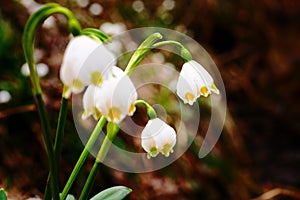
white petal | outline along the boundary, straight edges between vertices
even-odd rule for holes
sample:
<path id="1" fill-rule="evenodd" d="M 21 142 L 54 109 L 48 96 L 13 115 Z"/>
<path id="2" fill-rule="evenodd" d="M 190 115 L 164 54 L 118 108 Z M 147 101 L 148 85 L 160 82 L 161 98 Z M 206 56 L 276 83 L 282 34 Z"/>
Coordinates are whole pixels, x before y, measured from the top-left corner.
<path id="1" fill-rule="evenodd" d="M 158 148 L 161 153 L 166 156 L 170 156 L 168 155 L 173 152 L 173 147 L 175 146 L 176 142 L 176 133 L 174 129 L 165 123 L 164 124 L 163 128 L 159 134 L 155 136 L 155 140 Z"/>
<path id="2" fill-rule="evenodd" d="M 60 71 L 60 77 L 62 82 L 69 87 L 71 92 L 78 93 L 82 91 L 84 87 L 92 83 L 95 85 L 99 85 L 109 76 L 110 72 L 110 67 L 116 63 L 116 59 L 114 55 L 106 49 L 103 45 L 96 41 L 86 36 L 79 36 L 72 39 L 69 43 L 66 49 Z"/>
<path id="3" fill-rule="evenodd" d="M 196 81 L 198 89 L 199 87 L 200 94 L 206 97 L 210 94 L 211 94 L 211 91 L 217 94 L 219 94 L 219 91 L 214 82 L 213 78 L 211 76 L 202 65 L 197 62 L 193 60 L 188 63 L 198 72 L 199 76 L 199 77 Z"/>
<path id="4" fill-rule="evenodd" d="M 83 64 L 90 54 L 90 53 L 96 49 L 99 44 L 98 42 L 86 36 L 77 36 L 79 37 L 72 38 L 69 43 L 65 51 L 65 52 L 61 68 L 61 72 L 60 75 L 62 82 L 70 87 L 72 86 L 72 83 L 73 79 L 77 78 L 79 72 Z"/>
<path id="5" fill-rule="evenodd" d="M 156 124 L 155 120 L 149 120 L 142 132 L 141 137 L 141 144 L 143 148 L 147 153 L 147 156 L 148 158 L 157 156 L 159 152 L 158 148 L 154 139 L 155 134 L 157 134 L 157 131 L 155 130 L 157 126 L 157 122 Z"/>
<path id="6" fill-rule="evenodd" d="M 194 103 L 199 96 L 199 94 L 197 86 L 195 81 L 194 81 L 197 77 L 197 73 L 194 69 L 194 68 L 189 65 L 184 64 L 180 73 L 177 84 L 177 93 L 180 98 L 185 102 L 183 103 L 187 103 L 191 105 Z"/>
<path id="7" fill-rule="evenodd" d="M 103 80 L 107 79 L 111 74 L 111 67 L 115 65 L 116 63 L 116 57 L 108 50 L 107 50 L 105 46 L 101 44 L 99 44 L 89 55 L 87 59 L 84 61 L 81 71 L 80 69 L 79 79 L 83 81 L 86 84 L 92 84 L 96 86 L 100 86 L 103 82 Z"/>
<path id="8" fill-rule="evenodd" d="M 109 121 L 113 121 L 114 123 L 118 123 L 125 118 L 125 116 L 129 114 L 133 114 L 130 110 L 134 112 L 135 108 L 132 108 L 132 104 L 136 101 L 137 97 L 136 90 L 132 82 L 128 76 L 119 68 L 113 66 L 112 71 L 112 76 L 108 80 L 104 81 L 103 85 L 99 89 L 97 93 L 96 106 Z"/>
<path id="9" fill-rule="evenodd" d="M 86 89 L 86 90 L 83 96 L 83 105 L 84 111 L 82 115 L 82 119 L 85 119 L 91 115 L 95 114 L 94 113 L 94 109 L 95 105 L 94 100 L 95 90 L 95 86 L 91 85 Z"/>
<path id="10" fill-rule="evenodd" d="M 150 119 L 142 132 L 142 146 L 146 152 L 150 153 L 150 157 L 151 155 L 153 157 L 157 155 L 157 151 L 162 153 L 163 155 L 168 156 L 169 156 L 169 154 L 173 152 L 173 148 L 176 143 L 176 133 L 174 129 L 158 118 L 152 120 L 151 121 Z"/>
<path id="11" fill-rule="evenodd" d="M 193 60 L 192 60 L 188 62 L 198 73 L 203 80 L 204 78 L 204 82 L 208 85 L 211 85 L 209 84 L 213 83 L 213 78 L 211 76 L 201 64 Z"/>

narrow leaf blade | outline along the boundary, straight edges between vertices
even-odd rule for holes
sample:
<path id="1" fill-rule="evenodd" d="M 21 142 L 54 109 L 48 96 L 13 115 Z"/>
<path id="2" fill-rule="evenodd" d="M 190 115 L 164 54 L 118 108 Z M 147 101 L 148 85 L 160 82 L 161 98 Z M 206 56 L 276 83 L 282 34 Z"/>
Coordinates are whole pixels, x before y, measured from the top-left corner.
<path id="1" fill-rule="evenodd" d="M 128 194 L 132 192 L 133 191 L 129 188 L 124 186 L 116 186 L 112 187 L 102 191 L 90 199 L 91 200 L 121 200 L 125 198 Z"/>

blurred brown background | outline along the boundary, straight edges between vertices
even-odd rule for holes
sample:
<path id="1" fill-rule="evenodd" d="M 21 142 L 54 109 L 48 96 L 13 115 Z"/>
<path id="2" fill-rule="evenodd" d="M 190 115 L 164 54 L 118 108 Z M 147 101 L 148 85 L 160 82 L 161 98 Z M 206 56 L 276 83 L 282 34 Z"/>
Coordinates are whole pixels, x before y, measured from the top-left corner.
<path id="1" fill-rule="evenodd" d="M 292 0 L 266 0 L 258 1 L 244 0 L 240 1 L 200 0 L 175 1 L 171 0 L 143 1 L 128 1 L 108 0 L 99 1 L 70 0 L 57 2 L 71 9 L 83 27 L 98 27 L 106 22 L 123 24 L 128 29 L 147 26 L 158 26 L 177 30 L 190 36 L 199 42 L 210 54 L 216 63 L 221 74 L 226 88 L 229 114 L 224 132 L 213 152 L 202 160 L 197 159 L 198 146 L 195 142 L 179 160 L 164 169 L 152 173 L 138 174 L 129 174 L 102 167 L 93 193 L 110 186 L 121 184 L 132 188 L 133 192 L 127 199 L 252 199 L 259 197 L 263 199 L 300 199 L 300 125 L 299 121 L 300 107 L 299 101 L 300 55 L 300 1 Z M 0 106 L 0 185 L 8 190 L 10 195 L 20 199 L 37 195 L 42 196 L 47 175 L 47 162 L 41 138 L 39 122 L 32 98 L 29 79 L 21 74 L 21 67 L 24 63 L 21 41 L 22 32 L 29 15 L 36 7 L 49 1 L 32 2 L 28 0 L 16 1 L 0 0 L 0 90 L 9 92 L 11 97 L 9 101 L 3 101 Z M 60 64 L 69 35 L 65 20 L 62 16 L 55 16 L 53 26 L 41 28 L 37 37 L 38 59 L 49 66 L 49 72 L 41 80 L 51 120 L 55 124 L 60 101 L 61 85 L 58 75 Z M 83 147 L 77 135 L 67 134 L 75 132 L 71 112 L 68 117 L 61 164 L 61 184 L 64 184 L 77 158 Z M 72 190 L 72 194 L 78 194 L 93 162 L 92 156 Z M 91 5 L 97 5 L 93 10 Z M 265 196 L 259 196 L 269 191 Z"/>

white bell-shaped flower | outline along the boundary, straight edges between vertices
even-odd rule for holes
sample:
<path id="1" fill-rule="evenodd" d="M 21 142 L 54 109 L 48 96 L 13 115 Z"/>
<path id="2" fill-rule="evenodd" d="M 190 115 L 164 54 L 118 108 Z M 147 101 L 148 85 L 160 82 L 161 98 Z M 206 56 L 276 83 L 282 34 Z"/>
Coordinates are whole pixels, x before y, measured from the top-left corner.
<path id="1" fill-rule="evenodd" d="M 176 142 L 176 133 L 174 129 L 163 121 L 158 118 L 154 118 L 156 119 L 149 120 L 142 132 L 141 137 L 141 144 L 143 148 L 147 153 L 147 158 L 150 159 L 151 157 L 155 157 L 160 153 L 166 156 L 166 157 L 170 156 L 168 155 L 173 152 L 173 147 L 175 146 Z"/>
<path id="2" fill-rule="evenodd" d="M 115 56 L 111 52 L 107 50 L 103 44 L 86 36 L 79 36 L 71 39 L 65 51 L 65 52 L 60 71 L 60 78 L 63 83 L 68 87 L 68 91 L 65 93 L 65 97 L 68 98 L 72 92 L 77 93 L 81 92 L 86 85 L 92 84 L 96 86 L 100 86 L 105 79 L 110 75 L 110 68 L 116 64 L 116 60 Z"/>
<path id="3" fill-rule="evenodd" d="M 112 73 L 109 79 L 105 80 L 101 87 L 96 87 L 94 99 L 96 108 L 101 112 L 101 114 L 107 118 L 107 120 L 117 124 L 127 116 L 127 115 L 132 116 L 136 109 L 134 104 L 137 99 L 137 93 L 133 83 L 130 79 L 120 68 L 116 67 L 112 67 Z"/>
<path id="4" fill-rule="evenodd" d="M 93 115 L 94 119 L 98 120 L 100 118 L 101 114 L 101 113 L 98 109 L 95 104 L 95 90 L 97 90 L 97 86 L 91 85 L 89 85 L 86 90 L 83 96 L 83 105 L 84 111 L 82 115 L 82 118 L 83 120 L 87 118 L 91 115 Z"/>
<path id="5" fill-rule="evenodd" d="M 197 98 L 201 96 L 207 97 L 212 92 L 219 94 L 219 90 L 218 89 L 214 83 L 214 81 L 210 74 L 208 73 L 202 65 L 197 62 L 193 60 L 190 61 L 185 63 L 183 66 L 178 79 L 177 86 L 177 93 L 180 98 L 186 103 L 193 105 Z"/>

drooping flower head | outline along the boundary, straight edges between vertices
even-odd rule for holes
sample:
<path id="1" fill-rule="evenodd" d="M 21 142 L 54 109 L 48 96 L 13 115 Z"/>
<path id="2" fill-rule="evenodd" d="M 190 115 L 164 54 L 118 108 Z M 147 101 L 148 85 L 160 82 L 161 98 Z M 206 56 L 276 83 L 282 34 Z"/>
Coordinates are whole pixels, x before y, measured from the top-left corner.
<path id="1" fill-rule="evenodd" d="M 148 122 L 143 130 L 141 135 L 142 139 L 141 143 L 143 148 L 147 153 L 147 158 L 155 157 L 160 153 L 166 156 L 166 157 L 170 156 L 168 155 L 173 152 L 173 147 L 175 146 L 176 142 L 176 133 L 174 129 L 163 121 L 158 118 L 156 118 L 148 121 Z"/>
<path id="2" fill-rule="evenodd" d="M 60 71 L 60 78 L 63 83 L 70 89 L 66 92 L 65 97 L 68 98 L 72 92 L 77 93 L 81 92 L 86 85 L 92 84 L 96 86 L 100 86 L 104 80 L 108 77 L 110 72 L 110 68 L 116 64 L 116 58 L 111 52 L 107 50 L 103 44 L 86 36 L 77 36 L 79 37 L 72 38 L 67 47 L 64 56 L 62 64 Z"/>
<path id="3" fill-rule="evenodd" d="M 207 97 L 212 92 L 219 94 L 219 90 L 218 89 L 214 83 L 213 79 L 211 76 L 205 69 L 202 65 L 197 62 L 193 60 L 189 61 L 184 64 L 180 73 L 179 78 L 177 84 L 177 93 L 180 98 L 186 103 L 193 105 L 197 98 L 201 96 Z"/>
<path id="4" fill-rule="evenodd" d="M 130 79 L 120 68 L 116 67 L 112 67 L 111 74 L 109 78 L 103 82 L 103 84 L 99 87 L 89 86 L 84 95 L 83 101 L 84 109 L 83 118 L 96 114 L 101 112 L 102 115 L 108 119 L 106 120 L 116 123 L 120 123 L 127 115 L 132 116 L 135 110 L 135 106 L 134 103 L 137 99 L 137 93 L 135 87 Z"/>

